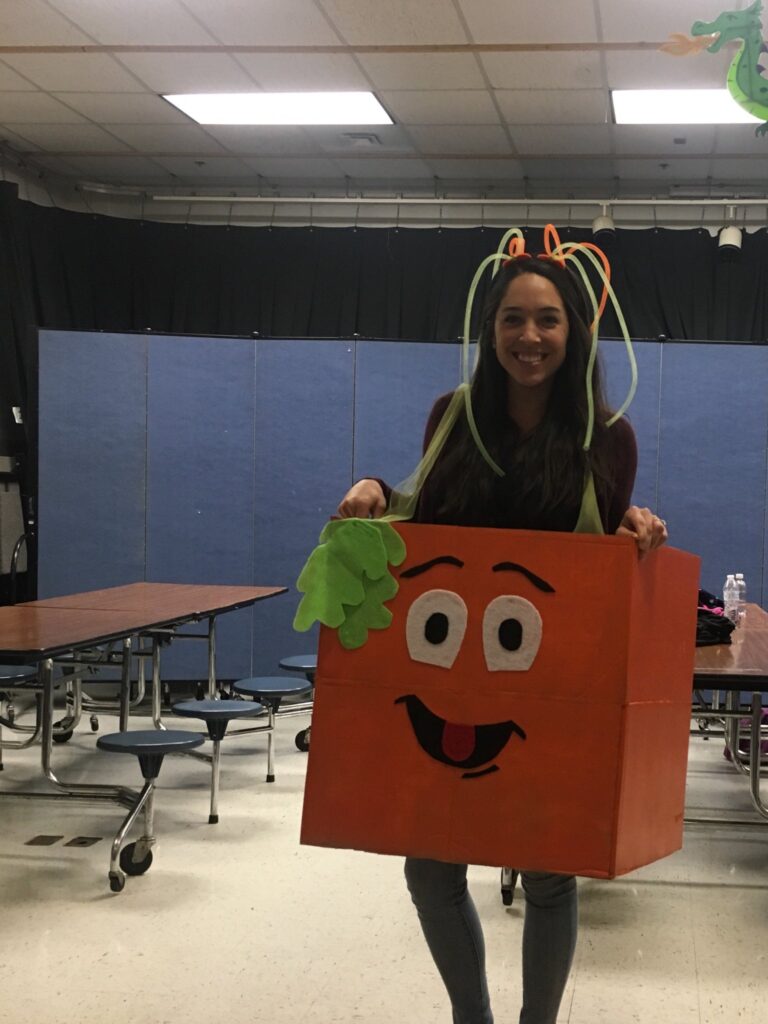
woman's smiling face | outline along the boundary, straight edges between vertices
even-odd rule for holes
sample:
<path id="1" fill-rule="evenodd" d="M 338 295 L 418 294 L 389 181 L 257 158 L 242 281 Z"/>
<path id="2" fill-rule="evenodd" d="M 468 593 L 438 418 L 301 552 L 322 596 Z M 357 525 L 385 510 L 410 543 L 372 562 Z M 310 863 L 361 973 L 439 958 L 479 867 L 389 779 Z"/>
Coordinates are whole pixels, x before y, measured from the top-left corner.
<path id="1" fill-rule="evenodd" d="M 568 317 L 561 297 L 556 287 L 546 278 L 536 273 L 524 272 L 511 281 L 497 309 L 494 324 L 494 347 L 497 359 L 506 372 L 511 395 L 518 389 L 540 389 L 548 395 L 555 374 L 564 362 L 569 331 Z"/>

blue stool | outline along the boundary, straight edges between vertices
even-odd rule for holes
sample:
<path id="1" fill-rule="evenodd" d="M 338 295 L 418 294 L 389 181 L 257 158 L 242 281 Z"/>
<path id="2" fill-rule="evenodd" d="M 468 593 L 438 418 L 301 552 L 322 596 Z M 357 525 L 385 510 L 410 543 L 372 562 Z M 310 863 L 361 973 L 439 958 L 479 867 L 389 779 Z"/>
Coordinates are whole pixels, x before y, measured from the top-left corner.
<path id="1" fill-rule="evenodd" d="M 239 700 L 211 699 L 213 700 L 191 700 L 178 703 L 171 708 L 174 714 L 184 717 L 200 719 L 206 723 L 209 737 L 213 743 L 211 786 L 211 797 L 209 823 L 218 823 L 217 803 L 219 788 L 220 764 L 220 746 L 231 720 L 254 716 L 263 712 L 264 708 L 261 704 Z"/>
<path id="2" fill-rule="evenodd" d="M 35 691 L 36 707 L 36 720 L 35 727 L 15 725 L 15 709 L 10 694 L 28 689 L 37 681 L 38 671 L 36 667 L 27 665 L 0 665 L 0 771 L 3 770 L 2 749 L 22 749 L 31 745 L 39 736 L 41 725 L 41 703 L 42 695 L 38 687 Z M 22 741 L 2 741 L 2 725 L 12 730 L 31 734 L 30 738 Z M 2 712 L 4 702 L 7 705 L 4 716 Z"/>
<path id="3" fill-rule="evenodd" d="M 97 738 L 97 746 L 106 751 L 134 755 L 138 757 L 145 784 L 112 842 L 109 876 L 110 889 L 114 892 L 121 892 L 125 884 L 125 875 L 139 875 L 145 873 L 151 865 L 153 857 L 151 848 L 155 843 L 153 813 L 153 797 L 156 780 L 166 754 L 184 752 L 201 745 L 204 741 L 204 736 L 183 731 L 159 730 L 130 730 Z M 121 844 L 143 807 L 145 822 L 144 835 L 121 850 Z"/>
<path id="4" fill-rule="evenodd" d="M 283 698 L 305 694 L 312 686 L 306 681 L 284 677 L 254 677 L 236 681 L 233 685 L 234 692 L 253 698 L 268 709 L 268 762 L 266 782 L 274 782 L 274 732 L 275 718 Z"/>
<path id="5" fill-rule="evenodd" d="M 313 687 L 317 665 L 317 654 L 306 654 L 286 657 L 280 660 L 279 667 L 290 672 L 302 672 Z M 295 738 L 296 748 L 303 752 L 308 751 L 310 741 L 311 725 L 304 729 L 299 731 Z"/>

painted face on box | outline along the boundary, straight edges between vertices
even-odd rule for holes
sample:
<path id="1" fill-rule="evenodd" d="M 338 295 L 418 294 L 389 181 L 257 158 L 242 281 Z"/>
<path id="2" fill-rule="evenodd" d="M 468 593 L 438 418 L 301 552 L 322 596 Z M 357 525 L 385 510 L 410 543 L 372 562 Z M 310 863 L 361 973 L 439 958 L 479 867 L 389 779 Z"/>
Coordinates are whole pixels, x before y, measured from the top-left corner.
<path id="1" fill-rule="evenodd" d="M 695 564 L 678 570 L 679 584 L 659 589 L 651 558 L 641 569 L 632 541 L 597 536 L 407 524 L 396 526 L 408 549 L 402 564 L 390 567 L 398 591 L 385 605 L 392 618 L 388 628 L 368 630 L 366 641 L 352 650 L 343 645 L 334 629 L 322 628 L 302 838 L 306 842 L 452 860 L 601 875 L 615 874 L 622 802 L 636 782 L 647 789 L 657 767 L 643 762 L 663 742 L 676 766 L 675 785 L 652 795 L 655 806 L 680 834 L 682 805 L 679 765 L 685 766 L 693 644 L 673 654 L 663 629 L 681 615 L 670 605 L 697 587 Z M 647 631 L 666 618 L 656 651 L 647 642 Z M 644 828 L 655 810 L 639 802 L 638 830 Z M 685 609 L 684 617 L 695 625 L 695 610 Z M 663 559 L 689 556 L 665 550 Z"/>

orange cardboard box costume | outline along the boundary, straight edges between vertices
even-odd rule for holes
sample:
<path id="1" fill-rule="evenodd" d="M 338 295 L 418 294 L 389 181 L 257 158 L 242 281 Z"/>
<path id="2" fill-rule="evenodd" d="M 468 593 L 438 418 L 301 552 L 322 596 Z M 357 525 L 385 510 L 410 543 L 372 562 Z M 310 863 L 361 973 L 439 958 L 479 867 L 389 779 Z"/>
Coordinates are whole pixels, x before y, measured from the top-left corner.
<path id="1" fill-rule="evenodd" d="M 665 856 L 681 846 L 694 653 L 699 558 L 665 547 L 639 561 L 632 539 L 591 535 L 402 524 L 394 527 L 407 548 L 404 561 L 392 571 L 399 590 L 386 604 L 393 617 L 388 628 L 370 629 L 365 642 L 353 649 L 341 645 L 336 630 L 322 626 L 301 839 L 308 844 L 609 878 Z"/>

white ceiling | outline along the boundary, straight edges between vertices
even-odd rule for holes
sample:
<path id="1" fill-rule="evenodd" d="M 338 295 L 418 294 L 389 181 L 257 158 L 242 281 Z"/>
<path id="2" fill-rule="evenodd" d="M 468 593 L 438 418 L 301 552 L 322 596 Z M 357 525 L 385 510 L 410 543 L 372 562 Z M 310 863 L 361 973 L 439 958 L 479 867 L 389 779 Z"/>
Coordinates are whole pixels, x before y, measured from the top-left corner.
<path id="1" fill-rule="evenodd" d="M 267 194 L 368 194 L 526 196 L 655 196 L 724 187 L 742 194 L 765 195 L 768 178 L 768 138 L 755 139 L 752 127 L 618 127 L 612 124 L 609 96 L 611 88 L 679 86 L 724 87 L 734 47 L 682 59 L 657 51 L 670 32 L 688 33 L 694 20 L 712 20 L 724 9 L 723 0 L 349 0 L 0 0 L 0 139 L 33 170 L 52 178 L 148 188 L 259 190 Z M 305 89 L 372 89 L 395 120 L 393 127 L 325 128 L 199 127 L 160 97 L 161 92 Z M 350 130 L 372 134 L 371 141 L 351 139 Z M 547 49 L 543 44 L 568 44 L 564 49 Z"/>

